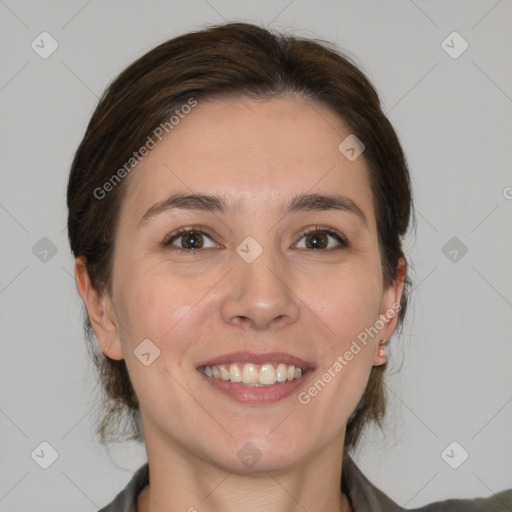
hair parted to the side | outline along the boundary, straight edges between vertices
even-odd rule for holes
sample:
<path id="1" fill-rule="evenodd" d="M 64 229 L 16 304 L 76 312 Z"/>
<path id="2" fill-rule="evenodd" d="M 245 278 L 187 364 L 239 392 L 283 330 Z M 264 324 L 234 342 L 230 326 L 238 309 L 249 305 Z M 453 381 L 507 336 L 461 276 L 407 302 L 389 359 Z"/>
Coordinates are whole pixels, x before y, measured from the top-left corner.
<path id="1" fill-rule="evenodd" d="M 198 101 L 223 97 L 273 98 L 286 94 L 298 94 L 310 101 L 325 105 L 340 117 L 365 146 L 364 158 L 368 166 L 375 209 L 384 286 L 389 286 L 394 280 L 399 258 L 403 258 L 402 241 L 413 213 L 410 179 L 406 161 L 396 133 L 381 108 L 379 97 L 371 83 L 352 61 L 329 43 L 277 33 L 247 23 L 226 23 L 176 37 L 156 47 L 130 65 L 108 86 L 94 112 L 72 163 L 67 191 L 68 233 L 73 256 L 85 258 L 92 285 L 100 291 L 110 291 L 113 253 L 120 206 L 131 178 L 128 174 L 100 198 L 95 191 L 104 186 L 156 129 L 192 98 Z M 125 362 L 110 359 L 97 350 L 88 316 L 85 322 L 89 351 L 98 373 L 103 395 L 96 433 L 102 443 L 131 439 L 143 441 L 137 397 L 131 383 Z M 372 368 L 366 390 L 348 423 L 345 441 L 346 449 L 354 446 L 366 424 L 375 420 L 380 426 L 385 410 L 383 379 L 384 365 Z M 407 306 L 410 281 L 407 276 L 398 314 L 399 330 L 402 325 Z"/>

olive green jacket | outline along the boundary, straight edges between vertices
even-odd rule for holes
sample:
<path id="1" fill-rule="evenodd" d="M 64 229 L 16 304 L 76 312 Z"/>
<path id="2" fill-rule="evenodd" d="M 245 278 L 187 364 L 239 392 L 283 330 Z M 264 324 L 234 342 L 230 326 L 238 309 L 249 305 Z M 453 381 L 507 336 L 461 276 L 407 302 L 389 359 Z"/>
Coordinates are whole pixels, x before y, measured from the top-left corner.
<path id="1" fill-rule="evenodd" d="M 347 496 L 351 504 L 353 512 L 391 512 L 408 510 L 399 506 L 369 482 L 351 459 L 347 458 L 343 464 L 343 473 L 341 485 L 342 490 Z M 413 510 L 417 512 L 512 512 L 512 488 L 487 498 L 471 499 L 453 499 L 435 503 Z M 138 469 L 131 480 L 110 504 L 103 508 L 98 512 L 137 512 L 137 497 L 149 481 L 149 470 L 147 462 Z"/>

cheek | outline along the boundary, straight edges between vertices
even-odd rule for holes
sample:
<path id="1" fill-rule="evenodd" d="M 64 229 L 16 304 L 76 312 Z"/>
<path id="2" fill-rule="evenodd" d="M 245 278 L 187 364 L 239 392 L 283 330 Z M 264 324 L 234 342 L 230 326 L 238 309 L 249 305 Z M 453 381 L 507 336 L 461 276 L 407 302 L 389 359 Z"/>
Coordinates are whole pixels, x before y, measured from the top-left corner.
<path id="1" fill-rule="evenodd" d="M 342 350 L 347 342 L 356 338 L 365 329 L 373 325 L 378 318 L 382 296 L 381 274 L 375 265 L 362 265 L 341 268 L 327 273 L 324 280 L 308 279 L 303 281 L 303 296 L 307 298 L 306 303 L 318 316 L 328 328 L 330 334 L 329 338 Z"/>
<path id="2" fill-rule="evenodd" d="M 182 375 L 183 367 L 188 367 L 190 348 L 196 345 L 200 323 L 197 318 L 199 310 L 195 304 L 205 292 L 178 279 L 170 279 L 161 273 L 145 272 L 140 274 L 131 273 L 119 288 L 115 300 L 116 312 L 120 325 L 119 331 L 123 354 L 134 387 L 140 399 L 141 408 L 152 408 L 156 410 L 162 405 L 161 400 L 165 395 L 166 404 L 172 407 L 183 408 L 187 396 L 181 396 L 180 392 L 174 393 L 170 392 L 176 384 L 176 375 Z M 149 353 L 149 365 L 145 364 L 142 354 Z M 170 393 L 162 394 L 155 394 L 155 390 L 168 389 Z M 182 376 L 178 381 L 183 382 Z"/>
<path id="3" fill-rule="evenodd" d="M 131 277 L 123 279 L 114 299 L 116 306 L 116 315 L 122 324 L 120 332 L 122 341 L 128 350 L 148 338 L 154 342 L 161 350 L 172 338 L 174 347 L 178 343 L 177 348 L 186 343 L 180 339 L 176 339 L 176 332 L 182 332 L 182 327 L 186 324 L 190 328 L 190 321 L 194 316 L 194 310 L 199 298 L 207 291 L 207 286 L 200 281 L 175 277 L 170 280 L 168 272 L 142 269 L 140 272 L 128 272 L 123 275 Z"/>
<path id="4" fill-rule="evenodd" d="M 319 320 L 317 327 L 322 323 L 326 327 L 322 345 L 323 355 L 322 360 L 323 364 L 316 381 L 321 380 L 308 394 L 312 396 L 324 389 L 322 382 L 325 383 L 326 395 L 330 395 L 326 402 L 334 406 L 343 403 L 345 407 L 336 409 L 342 415 L 355 406 L 365 389 L 373 362 L 375 345 L 375 327 L 379 317 L 382 292 L 380 270 L 375 264 L 365 266 L 346 268 L 337 272 L 331 272 L 326 285 L 322 287 L 316 286 L 311 281 L 303 293 L 309 298 L 305 302 Z"/>
<path id="5" fill-rule="evenodd" d="M 118 285 L 119 297 L 131 314 L 135 308 L 143 308 L 146 313 L 151 314 L 151 308 L 165 308 L 167 304 L 180 303 L 194 289 L 186 284 L 187 276 L 181 277 L 181 264 L 172 265 L 166 251 L 160 247 L 160 240 L 164 235 L 163 229 L 156 229 L 157 233 L 152 232 L 138 238 L 134 235 L 135 240 L 132 246 L 128 245 L 132 234 L 121 233 L 119 238 L 124 238 L 124 250 L 119 250 L 114 261 L 113 281 Z"/>

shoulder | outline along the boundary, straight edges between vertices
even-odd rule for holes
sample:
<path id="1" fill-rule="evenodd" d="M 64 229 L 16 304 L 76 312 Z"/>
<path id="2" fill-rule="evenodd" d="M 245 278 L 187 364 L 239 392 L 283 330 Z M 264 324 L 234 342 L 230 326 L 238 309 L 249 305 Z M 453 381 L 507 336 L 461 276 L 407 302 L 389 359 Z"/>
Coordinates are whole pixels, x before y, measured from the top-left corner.
<path id="1" fill-rule="evenodd" d="M 431 504 L 410 512 L 508 512 L 512 511 L 512 489 L 510 489 L 493 495 L 487 498 L 467 499 L 452 499 Z"/>
<path id="2" fill-rule="evenodd" d="M 116 496 L 112 502 L 100 510 L 99 512 L 137 512 L 137 500 L 139 495 L 149 482 L 149 468 L 148 463 L 144 463 L 135 473 L 124 489 Z"/>
<path id="3" fill-rule="evenodd" d="M 369 481 L 350 458 L 346 457 L 343 462 L 342 490 L 347 494 L 352 505 L 354 512 L 402 512 L 406 510 L 393 501 Z M 435 503 L 416 509 L 410 509 L 410 512 L 512 512 L 512 489 L 498 493 L 488 498 L 468 499 L 452 499 Z"/>

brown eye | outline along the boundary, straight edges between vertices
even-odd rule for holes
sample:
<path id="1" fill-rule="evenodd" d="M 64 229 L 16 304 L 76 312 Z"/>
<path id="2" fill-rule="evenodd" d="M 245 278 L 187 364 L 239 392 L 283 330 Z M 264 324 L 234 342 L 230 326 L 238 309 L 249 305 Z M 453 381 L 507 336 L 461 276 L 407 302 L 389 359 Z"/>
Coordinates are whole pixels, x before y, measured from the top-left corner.
<path id="1" fill-rule="evenodd" d="M 215 243 L 209 236 L 202 232 L 195 230 L 185 230 L 168 239 L 165 243 L 166 246 L 171 246 L 185 250 L 195 250 L 199 249 L 217 247 Z"/>
<path id="2" fill-rule="evenodd" d="M 181 244 L 183 248 L 190 249 L 198 249 L 203 247 L 203 239 L 202 234 L 194 232 L 189 233 L 189 234 L 182 236 L 182 240 Z"/>
<path id="3" fill-rule="evenodd" d="M 327 248 L 328 244 L 328 239 L 326 235 L 322 233 L 316 233 L 314 234 L 310 234 L 306 236 L 306 247 L 310 249 L 323 249 Z"/>
<path id="4" fill-rule="evenodd" d="M 344 238 L 344 237 L 333 231 L 316 229 L 316 230 L 304 233 L 300 242 L 295 246 L 302 249 L 315 250 L 320 250 L 337 249 L 348 247 L 348 243 Z"/>

